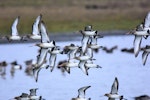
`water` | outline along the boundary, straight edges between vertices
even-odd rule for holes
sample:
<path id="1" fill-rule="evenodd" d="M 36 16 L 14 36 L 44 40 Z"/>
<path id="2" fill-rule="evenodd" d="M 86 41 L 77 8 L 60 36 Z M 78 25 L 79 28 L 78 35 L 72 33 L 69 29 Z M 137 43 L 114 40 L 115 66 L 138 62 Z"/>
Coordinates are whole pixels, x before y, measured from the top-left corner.
<path id="1" fill-rule="evenodd" d="M 78 95 L 78 89 L 81 87 L 91 85 L 91 87 L 86 92 L 86 98 L 91 97 L 92 100 L 108 100 L 108 98 L 103 96 L 105 93 L 109 93 L 111 89 L 111 86 L 116 76 L 119 81 L 119 89 L 118 93 L 122 95 L 129 100 L 133 99 L 132 97 L 144 94 L 149 94 L 150 86 L 150 82 L 149 78 L 150 74 L 150 59 L 148 56 L 147 62 L 145 66 L 142 65 L 142 55 L 141 57 L 142 51 L 136 59 L 133 54 L 123 53 L 120 50 L 125 47 L 129 48 L 133 47 L 133 43 L 134 37 L 132 36 L 107 36 L 98 40 L 98 43 L 103 46 L 107 46 L 109 48 L 116 45 L 119 47 L 111 54 L 108 54 L 101 50 L 97 53 L 93 54 L 96 59 L 95 63 L 103 67 L 102 69 L 93 69 L 95 68 L 89 70 L 89 76 L 84 75 L 84 74 L 79 68 L 75 68 L 71 69 L 71 74 L 66 73 L 63 75 L 60 70 L 55 67 L 54 71 L 50 73 L 50 69 L 42 69 L 40 73 L 38 82 L 36 83 L 33 77 L 27 76 L 24 71 L 25 69 L 25 65 L 24 61 L 32 59 L 36 60 L 36 56 L 38 55 L 38 47 L 30 47 L 35 43 L 21 44 L 10 44 L 0 45 L 0 61 L 6 60 L 9 63 L 15 60 L 24 67 L 21 71 L 16 71 L 15 76 L 11 78 L 10 69 L 11 68 L 10 64 L 7 66 L 6 79 L 0 78 L 0 100 L 8 100 L 16 96 L 18 96 L 22 93 L 29 93 L 29 89 L 34 88 L 38 88 L 37 95 L 40 95 L 47 100 L 70 100 Z M 80 41 L 66 41 L 62 42 L 57 42 L 57 45 L 63 47 L 72 43 L 79 45 L 81 44 Z M 68 57 L 65 55 L 57 55 L 57 61 L 64 60 Z M 143 38 L 142 45 L 143 47 L 150 42 L 149 39 L 145 40 Z"/>

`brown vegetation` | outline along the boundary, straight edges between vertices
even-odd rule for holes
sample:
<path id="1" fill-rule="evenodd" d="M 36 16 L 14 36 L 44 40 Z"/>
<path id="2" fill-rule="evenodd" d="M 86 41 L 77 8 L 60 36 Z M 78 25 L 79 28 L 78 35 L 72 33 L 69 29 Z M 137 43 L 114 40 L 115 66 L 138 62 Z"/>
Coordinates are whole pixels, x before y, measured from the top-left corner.
<path id="1" fill-rule="evenodd" d="M 0 0 L 0 20 L 3 24 L 0 25 L 0 30 L 7 29 L 7 30 L 1 32 L 5 32 L 5 33 L 10 31 L 9 27 L 10 27 L 12 22 L 17 15 L 21 16 L 20 27 L 29 27 L 22 30 L 27 32 L 31 32 L 31 27 L 34 20 L 39 14 L 43 14 L 43 20 L 47 22 L 48 28 L 52 29 L 52 31 L 57 32 L 57 28 L 51 28 L 53 27 L 57 27 L 59 22 L 59 24 L 64 23 L 64 25 L 70 25 L 69 23 L 75 23 L 88 24 L 86 23 L 97 24 L 102 22 L 106 23 L 118 21 L 126 20 L 130 22 L 133 20 L 133 25 L 131 22 L 130 26 L 135 26 L 134 24 L 137 24 L 137 21 L 142 21 L 145 16 L 150 9 L 150 4 L 149 0 L 18 0 Z M 50 26 L 50 25 L 54 25 L 55 26 Z M 67 30 L 65 31 L 69 31 L 71 30 Z M 99 30 L 101 29 L 100 27 Z"/>

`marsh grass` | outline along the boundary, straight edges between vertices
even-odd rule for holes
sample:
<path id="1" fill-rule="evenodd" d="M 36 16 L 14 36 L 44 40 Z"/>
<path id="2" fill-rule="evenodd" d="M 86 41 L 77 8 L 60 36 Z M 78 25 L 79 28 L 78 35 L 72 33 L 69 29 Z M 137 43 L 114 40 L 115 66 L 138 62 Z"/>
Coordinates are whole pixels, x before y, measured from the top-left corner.
<path id="1" fill-rule="evenodd" d="M 93 25 L 93 28 L 100 31 L 111 30 L 128 30 L 132 29 L 138 24 L 142 22 L 147 13 L 150 9 L 150 5 L 149 0 L 117 0 L 64 0 L 28 0 L 30 1 L 24 0 L 0 0 L 0 33 L 1 35 L 10 33 L 11 31 L 11 25 L 14 20 L 17 16 L 20 16 L 20 21 L 18 25 L 18 29 L 20 34 L 27 34 L 31 33 L 32 27 L 32 25 L 35 19 L 39 14 L 43 15 L 42 19 L 45 23 L 47 27 L 48 32 L 54 33 L 67 32 L 72 32 L 80 30 L 84 28 L 84 26 L 89 25 Z M 92 8 L 87 8 L 89 7 L 94 7 Z"/>
<path id="2" fill-rule="evenodd" d="M 62 21 L 56 22 L 52 21 L 48 22 L 50 21 L 45 22 L 47 29 L 49 33 L 57 34 L 58 33 L 71 32 L 75 32 L 79 30 L 83 30 L 86 25 L 92 25 L 95 30 L 101 31 L 120 30 L 130 30 L 134 28 L 137 24 L 139 24 L 140 21 L 136 20 L 132 21 L 132 22 L 131 24 L 131 20 L 125 20 L 119 21 L 121 20 L 116 21 L 112 20 L 103 20 L 103 21 L 87 22 L 67 21 Z M 19 33 L 24 35 L 25 34 L 30 34 L 32 29 L 32 23 L 30 22 L 24 21 L 23 23 L 23 21 L 18 24 L 18 29 Z M 1 29 L 1 35 L 3 35 L 7 34 L 11 32 L 11 28 L 10 24 L 5 24 L 5 26 L 0 26 L 1 27 L 0 31 Z"/>

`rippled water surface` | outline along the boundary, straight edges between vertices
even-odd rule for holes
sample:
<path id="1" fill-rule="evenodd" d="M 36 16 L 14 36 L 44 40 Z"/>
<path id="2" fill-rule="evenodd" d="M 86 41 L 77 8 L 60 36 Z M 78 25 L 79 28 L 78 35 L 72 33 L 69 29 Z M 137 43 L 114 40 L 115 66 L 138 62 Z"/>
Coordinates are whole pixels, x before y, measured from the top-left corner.
<path id="1" fill-rule="evenodd" d="M 18 96 L 22 93 L 29 93 L 29 89 L 34 88 L 38 88 L 37 95 L 40 95 L 47 100 L 71 100 L 72 97 L 76 97 L 78 93 L 78 89 L 83 86 L 92 85 L 86 92 L 86 97 L 91 97 L 92 100 L 108 100 L 107 97 L 102 96 L 106 93 L 109 93 L 113 82 L 115 77 L 117 77 L 119 81 L 119 92 L 117 93 L 124 95 L 128 100 L 132 100 L 132 97 L 144 94 L 150 94 L 150 59 L 148 56 L 147 62 L 145 66 L 142 65 L 142 55 L 141 57 L 142 51 L 136 59 L 133 54 L 126 53 L 122 53 L 121 50 L 123 48 L 129 48 L 133 47 L 133 43 L 134 37 L 132 36 L 107 36 L 98 40 L 98 43 L 103 46 L 107 46 L 109 49 L 113 46 L 117 45 L 118 47 L 114 52 L 109 54 L 101 50 L 97 53 L 94 53 L 94 58 L 97 58 L 94 62 L 102 67 L 102 69 L 93 69 L 95 68 L 89 70 L 89 76 L 86 76 L 79 68 L 75 68 L 71 69 L 71 74 L 66 73 L 62 74 L 60 70 L 55 67 L 54 71 L 50 73 L 50 69 L 42 69 L 39 75 L 39 79 L 37 83 L 35 81 L 33 77 L 26 75 L 24 71 L 26 67 L 24 61 L 32 59 L 36 60 L 36 56 L 38 55 L 38 47 L 32 46 L 35 43 L 19 44 L 0 44 L 0 61 L 7 60 L 5 61 L 9 63 L 13 61 L 17 60 L 23 67 L 22 71 L 17 70 L 13 78 L 11 75 L 10 70 L 11 66 L 9 64 L 6 69 L 6 79 L 0 78 L 0 100 L 8 100 L 16 96 Z M 57 42 L 57 45 L 63 47 L 72 43 L 79 45 L 81 45 L 81 41 L 69 41 L 65 42 Z M 57 61 L 64 60 L 68 57 L 65 55 L 58 55 Z M 149 38 L 142 41 L 142 47 L 150 43 Z"/>

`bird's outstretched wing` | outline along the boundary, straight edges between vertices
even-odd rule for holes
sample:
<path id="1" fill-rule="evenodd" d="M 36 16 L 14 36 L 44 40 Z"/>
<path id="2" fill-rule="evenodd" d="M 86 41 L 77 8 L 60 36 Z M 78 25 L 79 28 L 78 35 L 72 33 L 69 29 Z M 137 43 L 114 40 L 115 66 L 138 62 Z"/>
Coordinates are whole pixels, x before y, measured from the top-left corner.
<path id="1" fill-rule="evenodd" d="M 117 77 L 116 77 L 113 83 L 111 88 L 111 92 L 109 93 L 113 94 L 117 94 L 118 92 L 119 83 Z"/>
<path id="2" fill-rule="evenodd" d="M 36 92 L 38 88 L 32 88 L 34 89 L 30 89 L 30 96 L 36 96 Z"/>
<path id="3" fill-rule="evenodd" d="M 149 53 L 145 51 L 144 51 L 142 55 L 142 60 L 144 66 L 146 63 L 147 58 Z"/>
<path id="4" fill-rule="evenodd" d="M 87 48 L 87 45 L 89 40 L 89 36 L 86 36 L 84 35 L 81 42 L 82 44 L 82 53 L 85 53 Z"/>
<path id="5" fill-rule="evenodd" d="M 144 66 L 146 63 L 147 58 L 150 52 L 150 46 L 146 46 L 142 54 L 142 60 Z"/>
<path id="6" fill-rule="evenodd" d="M 86 61 L 80 61 L 78 65 L 78 66 L 82 71 L 84 73 L 87 75 L 88 75 L 88 69 L 86 69 L 85 65 Z"/>
<path id="7" fill-rule="evenodd" d="M 46 68 L 46 70 L 49 66 L 47 64 L 43 64 L 39 67 L 34 67 L 33 69 L 33 73 L 36 83 L 38 80 L 39 73 L 42 68 Z"/>
<path id="8" fill-rule="evenodd" d="M 41 48 L 40 51 L 39 55 L 37 57 L 37 64 L 39 68 L 44 62 L 45 64 L 45 60 L 47 55 L 48 49 Z"/>
<path id="9" fill-rule="evenodd" d="M 56 54 L 51 54 L 49 59 L 51 71 L 52 72 L 55 66 L 56 58 Z"/>
<path id="10" fill-rule="evenodd" d="M 78 97 L 86 98 L 85 97 L 85 91 L 92 86 L 83 86 L 85 87 L 80 87 L 82 88 L 78 89 Z"/>
<path id="11" fill-rule="evenodd" d="M 145 16 L 144 28 L 149 28 L 150 26 L 150 13 L 149 11 L 146 17 Z"/>
<path id="12" fill-rule="evenodd" d="M 142 40 L 142 36 L 135 35 L 134 44 L 134 51 L 135 57 L 137 57 L 139 53 L 140 49 L 141 41 Z"/>
<path id="13" fill-rule="evenodd" d="M 41 41 L 42 43 L 46 42 L 50 42 L 50 39 L 49 39 L 47 31 L 45 25 L 43 21 L 42 20 L 40 25 L 41 35 L 41 39 L 42 37 Z"/>
<path id="14" fill-rule="evenodd" d="M 34 23 L 33 22 L 32 30 L 32 34 L 35 35 L 39 35 L 40 33 L 39 28 L 39 24 L 41 20 L 42 16 L 41 13 L 36 19 Z"/>
<path id="15" fill-rule="evenodd" d="M 18 32 L 17 27 L 20 17 L 19 15 L 14 21 L 11 28 L 12 30 L 12 35 L 15 35 L 13 36 L 18 35 Z"/>

